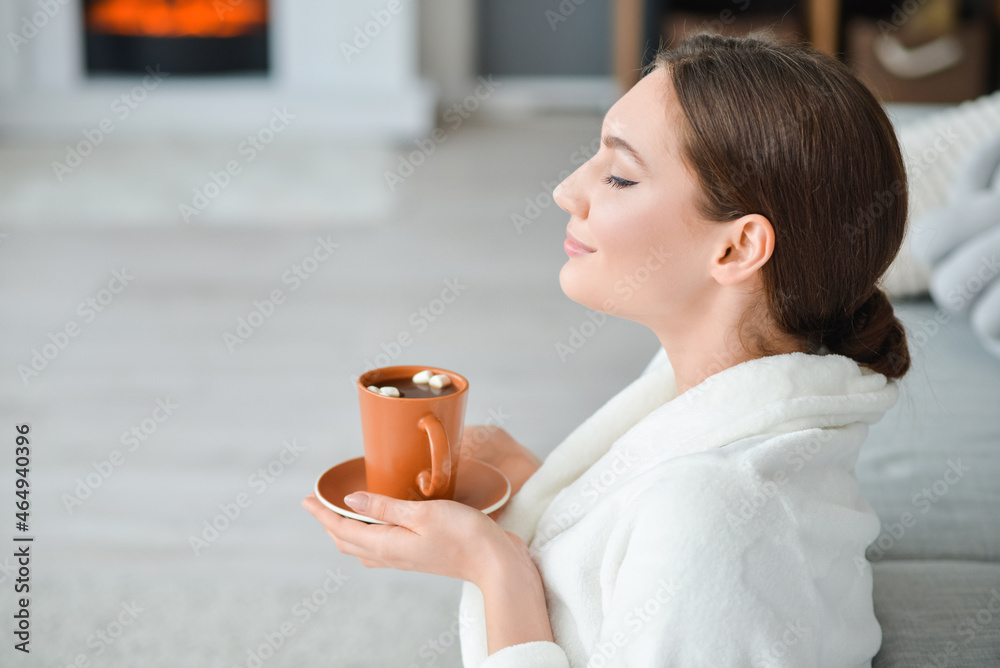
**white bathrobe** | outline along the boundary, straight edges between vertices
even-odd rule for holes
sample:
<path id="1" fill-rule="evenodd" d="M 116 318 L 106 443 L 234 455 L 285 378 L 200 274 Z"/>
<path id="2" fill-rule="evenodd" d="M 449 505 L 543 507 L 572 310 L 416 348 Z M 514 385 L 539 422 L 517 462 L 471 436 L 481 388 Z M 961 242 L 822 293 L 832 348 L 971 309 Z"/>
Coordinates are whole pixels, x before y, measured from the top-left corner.
<path id="1" fill-rule="evenodd" d="M 879 518 L 859 492 L 853 466 L 869 428 L 898 400 L 897 384 L 841 355 L 784 354 L 748 361 L 716 373 L 678 397 L 672 369 L 662 349 L 646 371 L 570 434 L 514 496 L 499 523 L 525 540 L 543 579 L 554 642 L 531 642 L 507 647 L 488 657 L 482 593 L 466 581 L 460 605 L 462 658 L 466 668 L 554 668 L 738 666 L 843 667 L 869 666 L 881 643 L 881 629 L 873 610 L 871 569 L 863 553 L 880 532 Z"/>

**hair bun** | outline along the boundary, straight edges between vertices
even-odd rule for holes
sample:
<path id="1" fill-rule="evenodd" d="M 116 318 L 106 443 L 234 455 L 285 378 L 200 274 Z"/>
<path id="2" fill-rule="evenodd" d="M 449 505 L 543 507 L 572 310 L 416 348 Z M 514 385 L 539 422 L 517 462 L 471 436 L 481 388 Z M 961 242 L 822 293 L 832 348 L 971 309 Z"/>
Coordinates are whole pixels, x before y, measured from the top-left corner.
<path id="1" fill-rule="evenodd" d="M 905 331 L 885 293 L 877 287 L 874 292 L 848 317 L 843 318 L 833 324 L 822 337 L 822 342 L 830 352 L 843 355 L 890 378 L 902 377 L 910 367 L 910 360 Z"/>

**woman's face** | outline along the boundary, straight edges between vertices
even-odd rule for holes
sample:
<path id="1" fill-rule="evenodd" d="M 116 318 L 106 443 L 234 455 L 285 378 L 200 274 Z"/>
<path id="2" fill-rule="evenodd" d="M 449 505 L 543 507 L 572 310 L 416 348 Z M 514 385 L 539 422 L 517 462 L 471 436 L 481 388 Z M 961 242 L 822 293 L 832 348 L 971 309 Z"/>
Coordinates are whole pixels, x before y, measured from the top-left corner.
<path id="1" fill-rule="evenodd" d="M 570 215 L 565 246 L 569 258 L 560 273 L 560 285 L 568 297 L 593 309 L 631 319 L 650 326 L 696 313 L 699 300 L 711 287 L 709 269 L 714 241 L 718 241 L 718 228 L 698 218 L 693 206 L 697 184 L 680 159 L 676 120 L 682 112 L 665 69 L 659 68 L 646 75 L 606 113 L 600 150 L 554 189 L 554 201 Z"/>

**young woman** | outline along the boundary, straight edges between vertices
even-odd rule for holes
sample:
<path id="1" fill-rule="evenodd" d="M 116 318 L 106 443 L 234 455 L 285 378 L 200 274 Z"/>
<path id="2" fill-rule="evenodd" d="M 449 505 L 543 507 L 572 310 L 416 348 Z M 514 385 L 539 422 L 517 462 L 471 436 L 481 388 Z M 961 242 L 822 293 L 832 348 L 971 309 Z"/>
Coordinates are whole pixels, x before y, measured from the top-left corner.
<path id="1" fill-rule="evenodd" d="M 879 532 L 879 520 L 859 492 L 853 466 L 868 430 L 898 398 L 897 382 L 910 366 L 905 334 L 878 282 L 902 243 L 907 212 L 906 172 L 892 126 L 878 102 L 844 65 L 805 46 L 781 45 L 766 37 L 732 38 L 700 34 L 659 55 L 644 77 L 606 113 L 600 151 L 556 188 L 553 199 L 570 215 L 560 281 L 565 294 L 584 305 L 645 324 L 664 347 L 642 376 L 609 401 L 551 453 L 543 465 L 503 431 L 468 428 L 467 443 L 489 441 L 472 453 L 507 470 L 518 492 L 494 520 L 453 501 L 411 502 L 360 494 L 354 508 L 395 526 L 365 524 L 338 516 L 309 496 L 304 502 L 343 551 L 365 564 L 439 574 L 464 579 L 462 653 L 468 667 L 868 666 L 881 643 L 881 630 L 873 612 L 871 571 L 863 553 Z"/>

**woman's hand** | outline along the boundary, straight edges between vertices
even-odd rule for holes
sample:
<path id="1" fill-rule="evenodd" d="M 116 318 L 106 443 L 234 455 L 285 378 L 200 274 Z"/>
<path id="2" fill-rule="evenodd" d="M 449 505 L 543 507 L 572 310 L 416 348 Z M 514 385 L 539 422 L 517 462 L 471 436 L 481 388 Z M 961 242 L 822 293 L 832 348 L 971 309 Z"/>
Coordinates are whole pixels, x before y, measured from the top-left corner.
<path id="1" fill-rule="evenodd" d="M 346 500 L 349 506 L 369 517 L 385 521 L 392 524 L 370 524 L 342 516 L 326 507 L 312 493 L 303 500 L 303 505 L 320 521 L 341 552 L 358 557 L 363 565 L 370 568 L 386 567 L 441 575 L 461 579 L 476 585 L 483 594 L 489 654 L 505 647 L 528 642 L 553 640 L 541 577 L 523 540 L 515 534 L 507 532 L 480 511 L 454 501 L 445 500 L 407 501 L 367 492 L 355 494 L 367 498 L 367 505 L 357 505 Z"/>
<path id="2" fill-rule="evenodd" d="M 407 501 L 372 493 L 355 493 L 344 499 L 357 512 L 390 524 L 370 524 L 342 516 L 326 507 L 312 493 L 303 500 L 303 505 L 323 526 L 341 552 L 356 557 L 368 568 L 391 568 L 435 574 L 465 580 L 481 587 L 493 579 L 497 571 L 515 571 L 524 573 L 526 564 L 531 564 L 535 577 L 537 573 L 521 538 L 505 531 L 482 512 L 457 502 L 448 500 Z M 367 505 L 356 505 L 348 501 L 356 496 L 360 499 L 367 497 Z"/>
<path id="3" fill-rule="evenodd" d="M 502 471 L 511 482 L 511 495 L 516 494 L 524 483 L 542 464 L 541 460 L 532 452 L 519 443 L 500 427 L 488 425 L 466 425 L 463 430 L 460 454 L 462 458 L 470 457 L 494 466 Z M 489 515 L 495 519 L 505 509 L 502 508 Z"/>

